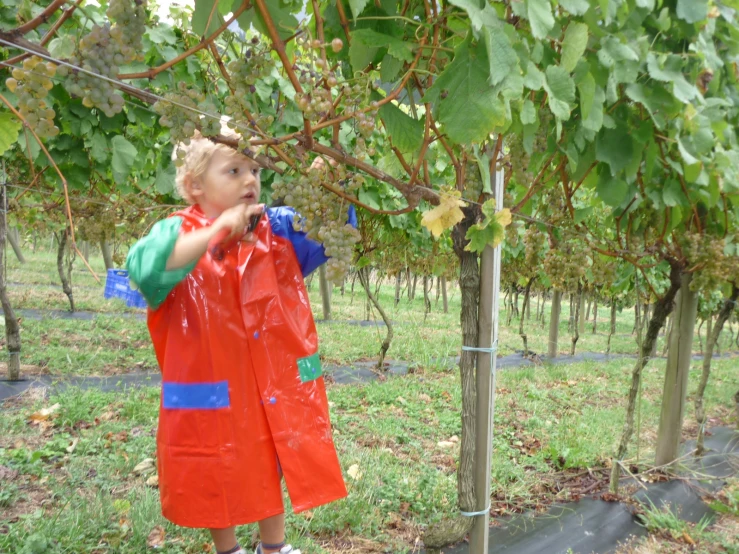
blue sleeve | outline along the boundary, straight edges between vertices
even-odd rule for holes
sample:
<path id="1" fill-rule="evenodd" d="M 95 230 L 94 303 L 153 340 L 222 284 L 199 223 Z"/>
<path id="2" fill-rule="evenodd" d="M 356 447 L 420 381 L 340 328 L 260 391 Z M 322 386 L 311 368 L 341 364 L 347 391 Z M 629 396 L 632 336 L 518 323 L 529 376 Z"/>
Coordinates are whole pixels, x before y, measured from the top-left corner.
<path id="1" fill-rule="evenodd" d="M 328 260 L 322 244 L 308 238 L 306 232 L 294 230 L 294 217 L 296 213 L 292 207 L 286 207 L 271 208 L 267 211 L 271 227 L 274 234 L 288 239 L 292 244 L 304 278 Z M 356 228 L 357 224 L 357 218 L 355 209 L 353 205 L 349 207 L 347 223 Z"/>

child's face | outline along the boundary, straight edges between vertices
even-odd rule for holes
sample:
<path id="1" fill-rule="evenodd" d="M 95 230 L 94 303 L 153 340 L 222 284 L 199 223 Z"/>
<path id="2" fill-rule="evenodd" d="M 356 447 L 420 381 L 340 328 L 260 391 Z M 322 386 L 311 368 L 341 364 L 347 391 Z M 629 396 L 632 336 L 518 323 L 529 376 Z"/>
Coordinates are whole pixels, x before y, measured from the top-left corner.
<path id="1" fill-rule="evenodd" d="M 239 153 L 218 150 L 214 153 L 204 174 L 194 180 L 192 188 L 192 196 L 207 215 L 214 217 L 226 210 L 241 203 L 255 204 L 259 202 L 261 188 L 260 177 L 260 166 L 253 160 Z"/>

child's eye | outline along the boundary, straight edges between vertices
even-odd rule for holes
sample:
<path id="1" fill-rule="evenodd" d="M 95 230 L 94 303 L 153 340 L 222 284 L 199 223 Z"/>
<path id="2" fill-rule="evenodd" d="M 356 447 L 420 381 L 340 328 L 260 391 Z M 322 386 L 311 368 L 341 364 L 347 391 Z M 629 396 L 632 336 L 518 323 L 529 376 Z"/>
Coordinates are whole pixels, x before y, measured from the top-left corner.
<path id="1" fill-rule="evenodd" d="M 233 168 L 229 169 L 229 173 L 234 175 L 237 174 L 238 174 L 239 170 L 238 166 Z"/>
<path id="2" fill-rule="evenodd" d="M 261 167 L 257 167 L 252 169 L 252 174 L 257 177 L 259 177 L 261 172 Z"/>

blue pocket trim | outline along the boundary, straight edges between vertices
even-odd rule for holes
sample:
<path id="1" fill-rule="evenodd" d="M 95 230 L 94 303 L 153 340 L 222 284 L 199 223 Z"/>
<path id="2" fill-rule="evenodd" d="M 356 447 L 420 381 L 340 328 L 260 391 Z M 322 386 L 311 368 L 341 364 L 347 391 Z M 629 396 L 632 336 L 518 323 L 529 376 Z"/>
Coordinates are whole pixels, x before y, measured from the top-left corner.
<path id="1" fill-rule="evenodd" d="M 190 384 L 167 382 L 162 382 L 162 400 L 164 408 L 177 409 L 216 409 L 230 406 L 230 402 L 228 386 L 228 380 L 214 383 L 194 383 Z"/>

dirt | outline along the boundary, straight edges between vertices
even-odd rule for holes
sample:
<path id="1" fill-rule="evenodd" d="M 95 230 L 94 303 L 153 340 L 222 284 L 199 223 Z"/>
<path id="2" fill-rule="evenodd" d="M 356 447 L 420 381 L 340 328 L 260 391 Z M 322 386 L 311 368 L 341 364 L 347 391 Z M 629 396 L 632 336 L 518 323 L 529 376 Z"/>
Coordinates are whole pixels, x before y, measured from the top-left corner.
<path id="1" fill-rule="evenodd" d="M 11 481 L 19 486 L 16 495 L 16 500 L 9 506 L 4 506 L 0 512 L 0 533 L 7 532 L 5 525 L 15 523 L 20 520 L 21 516 L 33 513 L 38 509 L 43 509 L 48 506 L 53 502 L 53 494 L 50 489 L 35 482 L 29 480 L 27 476 L 20 476 Z"/>
<path id="2" fill-rule="evenodd" d="M 49 374 L 48 368 L 44 367 L 35 365 L 21 364 L 20 370 L 20 374 L 22 378 L 28 375 L 38 375 Z M 6 362 L 0 362 L 0 375 L 3 379 L 8 377 L 8 366 Z"/>

